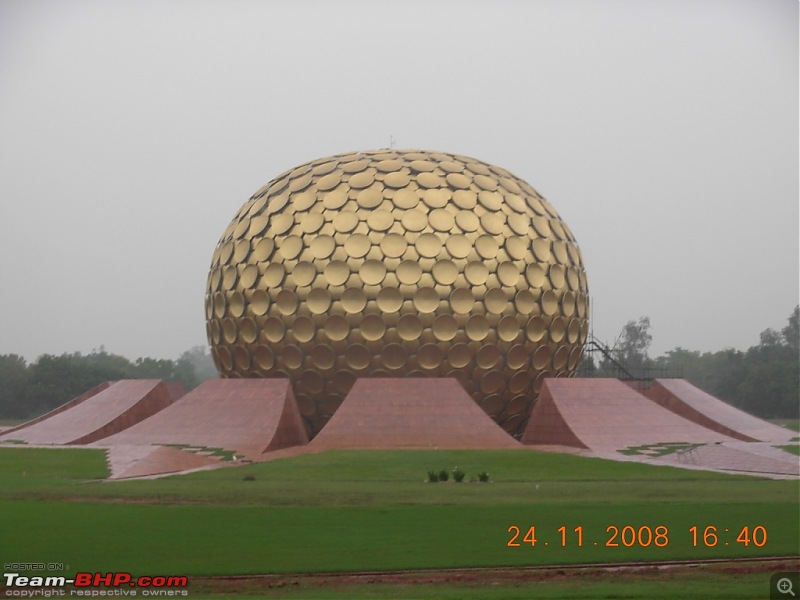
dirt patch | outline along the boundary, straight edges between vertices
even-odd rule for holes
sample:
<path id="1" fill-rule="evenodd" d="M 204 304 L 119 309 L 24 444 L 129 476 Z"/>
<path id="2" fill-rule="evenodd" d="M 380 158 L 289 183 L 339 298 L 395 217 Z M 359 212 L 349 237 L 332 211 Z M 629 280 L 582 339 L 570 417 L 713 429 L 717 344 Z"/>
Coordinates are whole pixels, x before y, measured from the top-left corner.
<path id="1" fill-rule="evenodd" d="M 775 559 L 676 562 L 600 565 L 576 565 L 548 567 L 489 568 L 410 571 L 385 571 L 381 572 L 263 575 L 224 577 L 190 577 L 191 587 L 198 591 L 224 593 L 256 593 L 261 590 L 301 587 L 327 587 L 334 588 L 358 585 L 490 585 L 494 584 L 519 585 L 530 583 L 567 581 L 580 577 L 582 581 L 591 580 L 599 582 L 605 580 L 663 578 L 677 578 L 690 574 L 696 574 L 699 568 L 708 575 L 741 575 L 755 573 L 770 573 L 800 569 L 800 558 L 781 558 Z"/>

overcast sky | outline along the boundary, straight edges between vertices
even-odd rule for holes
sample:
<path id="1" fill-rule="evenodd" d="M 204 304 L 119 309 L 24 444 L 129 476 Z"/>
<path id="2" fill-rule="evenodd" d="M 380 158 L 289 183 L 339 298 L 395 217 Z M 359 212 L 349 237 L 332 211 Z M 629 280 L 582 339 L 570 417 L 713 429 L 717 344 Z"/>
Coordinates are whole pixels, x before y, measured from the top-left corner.
<path id="1" fill-rule="evenodd" d="M 610 343 L 628 320 L 650 316 L 654 356 L 677 346 L 704 351 L 754 346 L 766 327 L 781 329 L 798 300 L 798 4 L 796 0 L 267 1 L 221 0 L 0 0 L 0 354 L 18 353 L 33 361 L 40 353 L 87 352 L 99 347 L 122 355 L 173 358 L 194 345 L 205 344 L 204 290 L 212 253 L 225 227 L 254 190 L 288 168 L 331 154 L 389 146 L 454 152 L 502 166 L 530 183 L 553 204 L 575 234 L 585 260 L 596 336 Z"/>

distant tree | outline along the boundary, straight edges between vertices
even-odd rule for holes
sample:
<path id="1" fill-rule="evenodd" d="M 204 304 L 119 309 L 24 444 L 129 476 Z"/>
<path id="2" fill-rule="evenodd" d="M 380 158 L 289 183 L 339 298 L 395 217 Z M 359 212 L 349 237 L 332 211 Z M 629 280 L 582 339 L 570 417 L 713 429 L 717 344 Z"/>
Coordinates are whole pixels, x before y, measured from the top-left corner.
<path id="1" fill-rule="evenodd" d="M 800 355 L 800 305 L 797 305 L 788 320 L 789 324 L 781 330 L 785 342 L 796 354 Z"/>
<path id="2" fill-rule="evenodd" d="M 24 399 L 29 377 L 28 368 L 24 358 L 15 354 L 0 355 L 0 415 L 10 418 L 23 418 L 27 415 Z"/>
<path id="3" fill-rule="evenodd" d="M 195 382 L 191 387 L 185 385 L 185 389 L 191 389 L 203 381 L 213 378 L 220 377 L 211 355 L 207 347 L 198 345 L 182 353 L 177 362 L 177 370 L 192 371 Z"/>
<path id="4" fill-rule="evenodd" d="M 650 317 L 643 316 L 637 321 L 630 321 L 625 324 L 611 348 L 612 357 L 634 376 L 640 375 L 649 364 L 648 350 L 652 342 L 652 336 L 650 332 Z M 616 368 L 610 360 L 604 358 L 601 362 L 601 368 L 604 373 L 612 373 Z"/>

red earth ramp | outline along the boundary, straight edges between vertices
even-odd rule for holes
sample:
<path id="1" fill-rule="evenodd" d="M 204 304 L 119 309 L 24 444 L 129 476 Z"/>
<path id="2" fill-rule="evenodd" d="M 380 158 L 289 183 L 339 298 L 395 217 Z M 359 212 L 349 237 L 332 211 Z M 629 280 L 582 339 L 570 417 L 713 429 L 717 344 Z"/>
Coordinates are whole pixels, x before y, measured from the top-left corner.
<path id="1" fill-rule="evenodd" d="M 249 458 L 255 458 L 264 452 L 295 445 L 307 443 L 308 439 L 288 379 L 217 379 L 207 380 L 172 405 L 133 427 L 106 439 L 97 445 L 104 446 L 127 445 L 169 445 L 224 449 Z"/>
<path id="2" fill-rule="evenodd" d="M 698 443 L 732 441 L 730 437 L 693 423 L 660 406 L 616 379 L 592 378 L 554 378 L 545 380 L 522 438 L 523 444 L 556 444 L 603 451 L 624 449 L 643 445 L 665 443 Z"/>
<path id="3" fill-rule="evenodd" d="M 321 431 L 309 444 L 309 450 L 317 450 L 338 448 L 359 449 L 429 448 L 450 449 L 474 449 L 519 448 L 520 444 L 509 435 L 480 408 L 454 378 L 359 378 L 338 409 Z"/>
<path id="4" fill-rule="evenodd" d="M 2 431 L 3 436 L 14 431 L 34 425 L 66 410 L 70 409 L 107 388 L 115 382 L 110 381 L 103 382 L 86 392 L 58 407 L 38 417 L 14 427 L 8 428 Z"/>
<path id="5" fill-rule="evenodd" d="M 682 417 L 708 428 L 743 441 L 767 441 L 780 442 L 787 441 L 798 435 L 796 432 L 783 428 L 748 414 L 705 392 L 684 379 L 656 379 L 646 394 L 654 402 Z"/>
<path id="6" fill-rule="evenodd" d="M 174 387 L 168 386 L 160 380 L 119 380 L 101 389 L 95 388 L 82 396 L 68 403 L 69 407 L 55 410 L 41 418 L 0 436 L 0 441 L 17 440 L 32 444 L 87 444 L 117 433 L 155 414 L 172 403 L 174 399 L 171 393 L 176 391 Z"/>

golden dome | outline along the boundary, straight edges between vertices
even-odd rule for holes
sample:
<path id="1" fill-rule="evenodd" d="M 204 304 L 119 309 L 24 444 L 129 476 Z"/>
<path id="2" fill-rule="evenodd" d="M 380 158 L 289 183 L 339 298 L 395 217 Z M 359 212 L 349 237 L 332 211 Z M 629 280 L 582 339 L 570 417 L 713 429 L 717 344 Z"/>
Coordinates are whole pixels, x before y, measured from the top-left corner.
<path id="1" fill-rule="evenodd" d="M 501 168 L 461 155 L 411 150 L 380 150 L 338 155 L 309 162 L 279 176 L 262 187 L 245 203 L 223 234 L 213 254 L 206 294 L 207 332 L 216 364 L 223 377 L 289 377 L 309 434 L 318 432 L 338 407 L 357 377 L 456 377 L 479 405 L 509 433 L 521 433 L 544 377 L 572 375 L 581 359 L 588 330 L 588 290 L 582 259 L 575 238 L 550 204 L 524 181 Z"/>

